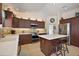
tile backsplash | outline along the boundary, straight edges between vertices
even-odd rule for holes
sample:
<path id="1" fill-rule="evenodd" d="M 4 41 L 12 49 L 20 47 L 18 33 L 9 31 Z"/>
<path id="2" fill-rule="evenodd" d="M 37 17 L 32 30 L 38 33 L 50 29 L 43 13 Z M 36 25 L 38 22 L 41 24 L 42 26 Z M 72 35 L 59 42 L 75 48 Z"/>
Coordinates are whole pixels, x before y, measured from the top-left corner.
<path id="1" fill-rule="evenodd" d="M 3 33 L 4 35 L 11 34 L 11 30 L 15 30 L 16 35 L 17 34 L 22 33 L 31 33 L 32 31 L 32 29 L 30 28 L 15 28 L 7 27 L 3 27 Z M 46 30 L 43 28 L 39 28 L 35 30 L 37 31 L 35 32 L 42 33 L 46 33 Z"/>

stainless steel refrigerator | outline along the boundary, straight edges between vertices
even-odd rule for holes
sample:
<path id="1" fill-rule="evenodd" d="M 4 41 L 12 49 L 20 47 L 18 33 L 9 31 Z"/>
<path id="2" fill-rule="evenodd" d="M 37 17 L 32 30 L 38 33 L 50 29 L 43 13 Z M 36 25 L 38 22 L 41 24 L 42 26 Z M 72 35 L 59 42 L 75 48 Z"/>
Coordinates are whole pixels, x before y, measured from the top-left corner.
<path id="1" fill-rule="evenodd" d="M 68 45 L 70 45 L 70 23 L 67 23 L 63 24 L 59 24 L 59 34 L 69 35 L 68 36 Z"/>

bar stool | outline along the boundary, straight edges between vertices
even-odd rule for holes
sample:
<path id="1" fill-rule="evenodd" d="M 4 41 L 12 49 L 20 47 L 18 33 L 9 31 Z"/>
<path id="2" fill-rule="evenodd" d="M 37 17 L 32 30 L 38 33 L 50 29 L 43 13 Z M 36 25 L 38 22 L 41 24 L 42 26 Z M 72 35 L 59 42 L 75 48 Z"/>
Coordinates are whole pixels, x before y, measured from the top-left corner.
<path id="1" fill-rule="evenodd" d="M 68 47 L 67 44 L 68 40 L 67 42 L 67 38 L 62 38 L 60 41 L 62 47 L 62 51 L 63 51 L 65 57 L 65 52 L 69 53 Z"/>
<path id="2" fill-rule="evenodd" d="M 56 39 L 58 40 L 54 40 L 53 43 L 54 48 L 55 46 L 55 54 L 56 56 L 61 55 L 63 56 L 62 49 L 61 45 L 60 40 Z M 59 53 L 58 54 L 58 52 L 59 52 Z"/>

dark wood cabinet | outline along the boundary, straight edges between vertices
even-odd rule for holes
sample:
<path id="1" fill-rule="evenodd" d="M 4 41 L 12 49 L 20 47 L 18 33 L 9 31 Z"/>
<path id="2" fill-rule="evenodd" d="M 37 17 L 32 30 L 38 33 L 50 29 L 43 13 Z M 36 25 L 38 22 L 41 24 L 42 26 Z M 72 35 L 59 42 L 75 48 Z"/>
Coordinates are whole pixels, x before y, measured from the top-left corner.
<path id="1" fill-rule="evenodd" d="M 31 20 L 25 19 L 14 17 L 12 23 L 12 27 L 15 28 L 31 28 L 31 25 L 37 25 L 37 28 L 45 28 L 45 22 L 43 21 Z"/>
<path id="2" fill-rule="evenodd" d="M 40 48 L 42 53 L 43 51 L 44 55 L 49 56 L 54 53 L 56 52 L 55 46 L 56 48 L 55 44 L 59 44 L 56 42 L 60 40 L 61 39 L 57 39 L 53 40 L 55 39 L 51 40 L 48 40 L 44 38 L 40 37 Z"/>
<path id="3" fill-rule="evenodd" d="M 37 20 L 30 20 L 31 24 L 37 24 Z"/>
<path id="4" fill-rule="evenodd" d="M 19 43 L 20 45 L 32 43 L 32 35 L 30 34 L 22 34 L 20 35 L 19 36 Z"/>
<path id="5" fill-rule="evenodd" d="M 22 19 L 20 19 L 19 22 L 19 28 L 24 28 L 25 26 L 24 22 L 25 23 L 26 22 Z"/>
<path id="6" fill-rule="evenodd" d="M 15 28 L 19 28 L 19 19 L 15 17 L 14 17 L 12 21 L 12 27 Z"/>
<path id="7" fill-rule="evenodd" d="M 0 2 L 0 24 L 2 24 L 2 4 Z"/>
<path id="8" fill-rule="evenodd" d="M 0 3 L 0 12 L 2 9 L 2 3 Z"/>
<path id="9" fill-rule="evenodd" d="M 24 25 L 25 23 L 24 28 L 30 28 L 31 27 L 30 22 L 30 20 L 25 20 L 25 21 Z"/>
<path id="10" fill-rule="evenodd" d="M 70 23 L 70 41 L 71 45 L 73 45 L 79 47 L 79 17 L 73 17 L 71 18 L 60 20 L 60 24 Z"/>
<path id="11" fill-rule="evenodd" d="M 45 22 L 43 21 L 39 21 L 37 22 L 38 24 L 38 28 L 45 28 Z"/>
<path id="12" fill-rule="evenodd" d="M 45 54 L 43 55 L 50 56 L 52 53 L 53 47 L 51 43 L 52 43 L 52 42 L 43 38 L 40 38 L 40 47 L 41 51 Z"/>
<path id="13" fill-rule="evenodd" d="M 70 19 L 61 19 L 60 22 L 62 24 L 71 22 L 70 21 Z"/>
<path id="14" fill-rule="evenodd" d="M 2 24 L 2 17 L 0 15 L 0 24 Z"/>
<path id="15" fill-rule="evenodd" d="M 78 46 L 79 48 L 79 16 L 78 18 L 72 19 L 70 20 L 72 20 L 71 23 L 71 44 L 75 46 Z"/>
<path id="16" fill-rule="evenodd" d="M 30 24 L 30 20 L 24 19 L 20 19 L 19 22 L 19 28 L 30 28 L 31 27 Z"/>

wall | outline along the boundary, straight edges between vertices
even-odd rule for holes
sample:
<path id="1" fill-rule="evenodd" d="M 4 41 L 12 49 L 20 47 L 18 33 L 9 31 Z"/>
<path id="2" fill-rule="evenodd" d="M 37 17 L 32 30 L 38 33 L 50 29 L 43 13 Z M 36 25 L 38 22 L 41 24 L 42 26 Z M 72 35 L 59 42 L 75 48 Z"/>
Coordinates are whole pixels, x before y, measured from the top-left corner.
<path id="1" fill-rule="evenodd" d="M 58 33 L 58 17 L 56 16 L 48 16 L 46 19 L 45 23 L 45 27 L 47 31 L 48 34 L 49 30 L 50 29 L 48 29 L 50 24 L 51 24 L 57 28 L 54 30 L 55 35 L 56 34 Z M 50 18 L 54 18 L 55 20 L 55 22 L 54 23 L 50 23 Z"/>
<path id="2" fill-rule="evenodd" d="M 74 17 L 76 12 L 79 12 L 79 8 L 66 12 L 63 13 L 62 16 L 64 19 Z"/>

